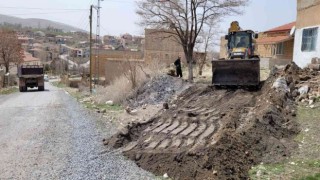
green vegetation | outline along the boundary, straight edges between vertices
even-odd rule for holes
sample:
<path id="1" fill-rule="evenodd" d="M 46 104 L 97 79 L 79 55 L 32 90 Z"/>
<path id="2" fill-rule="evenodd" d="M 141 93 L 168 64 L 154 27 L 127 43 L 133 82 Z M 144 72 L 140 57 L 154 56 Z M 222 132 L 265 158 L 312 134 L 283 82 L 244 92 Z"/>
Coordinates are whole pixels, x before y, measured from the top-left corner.
<path id="1" fill-rule="evenodd" d="M 120 111 L 124 109 L 122 107 L 118 105 L 114 105 L 100 104 L 93 104 L 88 102 L 84 102 L 85 107 L 89 109 L 105 109 L 107 111 Z"/>
<path id="2" fill-rule="evenodd" d="M 304 177 L 299 180 L 320 180 L 320 173 L 317 173 L 317 174 L 309 176 Z"/>
<path id="3" fill-rule="evenodd" d="M 301 132 L 296 136 L 295 140 L 298 146 L 287 160 L 279 164 L 275 164 L 259 165 L 255 166 L 249 171 L 250 179 L 284 179 L 307 180 L 320 180 L 320 140 L 320 134 L 318 133 L 320 125 L 320 113 L 319 108 L 312 109 L 300 106 L 297 113 L 297 120 L 299 123 L 301 128 Z"/>
<path id="4" fill-rule="evenodd" d="M 53 82 L 51 83 L 54 87 L 55 86 L 59 88 L 63 88 L 67 87 L 67 86 L 59 81 L 60 82 Z"/>
<path id="5" fill-rule="evenodd" d="M 6 95 L 18 92 L 20 90 L 16 87 L 8 87 L 10 88 L 6 88 L 0 89 L 0 95 Z"/>
<path id="6" fill-rule="evenodd" d="M 285 170 L 284 166 L 283 164 L 265 165 L 262 164 L 252 168 L 249 172 L 249 173 L 253 180 L 254 179 L 267 179 L 270 177 L 268 176 L 278 175 L 284 172 Z"/>

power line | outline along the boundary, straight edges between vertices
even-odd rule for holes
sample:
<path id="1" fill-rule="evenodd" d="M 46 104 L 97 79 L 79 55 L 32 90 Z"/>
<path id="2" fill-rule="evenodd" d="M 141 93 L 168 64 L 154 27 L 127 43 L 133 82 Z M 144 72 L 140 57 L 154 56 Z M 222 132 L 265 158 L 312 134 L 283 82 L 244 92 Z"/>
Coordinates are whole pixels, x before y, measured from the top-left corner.
<path id="1" fill-rule="evenodd" d="M 43 13 L 45 12 L 35 13 L 29 13 L 15 14 L 4 14 L 10 16 L 25 15 L 31 15 L 46 14 L 52 14 L 67 13 L 79 13 L 81 12 L 69 11 L 62 11 L 58 12 L 47 12 Z"/>
<path id="2" fill-rule="evenodd" d="M 12 7 L 6 7 L 0 6 L 1 9 L 23 9 L 38 10 L 63 10 L 78 11 L 87 11 L 90 9 L 64 9 L 64 8 L 62 9 L 58 8 L 60 9 L 54 8 L 38 8 L 22 7 L 16 7 L 10 6 Z"/>

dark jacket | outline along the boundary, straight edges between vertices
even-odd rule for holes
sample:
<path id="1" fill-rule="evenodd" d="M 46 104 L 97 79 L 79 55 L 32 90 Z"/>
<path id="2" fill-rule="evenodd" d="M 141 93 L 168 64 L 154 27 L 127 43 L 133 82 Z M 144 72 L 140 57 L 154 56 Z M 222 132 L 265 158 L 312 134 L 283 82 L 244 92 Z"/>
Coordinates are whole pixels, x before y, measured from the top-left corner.
<path id="1" fill-rule="evenodd" d="M 174 63 L 174 65 L 177 66 L 175 67 L 180 69 L 181 67 L 181 61 L 179 57 Z"/>

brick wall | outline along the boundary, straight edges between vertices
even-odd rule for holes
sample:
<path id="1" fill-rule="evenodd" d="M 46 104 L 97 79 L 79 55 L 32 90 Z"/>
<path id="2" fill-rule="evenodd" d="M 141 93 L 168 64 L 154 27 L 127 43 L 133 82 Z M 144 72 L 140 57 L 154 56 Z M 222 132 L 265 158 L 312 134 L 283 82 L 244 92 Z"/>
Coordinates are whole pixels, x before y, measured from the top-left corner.
<path id="1" fill-rule="evenodd" d="M 113 60 L 111 61 L 106 61 L 105 66 L 105 79 L 106 83 L 108 83 L 112 82 L 115 78 L 119 77 L 124 74 L 123 73 L 128 71 L 129 70 L 129 66 L 143 65 L 144 63 L 144 61 L 140 60 L 130 60 L 130 62 L 126 61 L 118 60 Z"/>
<path id="2" fill-rule="evenodd" d="M 109 61 L 118 61 L 137 60 L 142 61 L 143 59 L 143 52 L 139 51 L 140 52 L 124 51 L 118 51 L 108 50 L 104 50 L 99 52 L 99 62 L 97 67 L 96 64 L 96 60 L 95 56 L 97 55 L 93 55 L 92 60 L 92 72 L 95 74 L 99 74 L 99 77 L 104 77 L 106 74 L 107 68 L 106 68 Z M 110 66 L 109 64 L 108 68 Z M 112 63 L 111 66 L 112 68 Z"/>
<path id="3" fill-rule="evenodd" d="M 186 62 L 183 60 L 185 60 L 184 53 L 181 45 L 177 42 L 176 38 L 172 37 L 168 37 L 170 36 L 170 34 L 156 30 L 150 29 L 146 29 L 145 32 L 145 56 L 144 58 L 147 64 L 151 63 L 153 61 L 158 61 L 167 64 L 173 63 L 177 58 L 180 55 L 182 58 L 182 62 Z"/>

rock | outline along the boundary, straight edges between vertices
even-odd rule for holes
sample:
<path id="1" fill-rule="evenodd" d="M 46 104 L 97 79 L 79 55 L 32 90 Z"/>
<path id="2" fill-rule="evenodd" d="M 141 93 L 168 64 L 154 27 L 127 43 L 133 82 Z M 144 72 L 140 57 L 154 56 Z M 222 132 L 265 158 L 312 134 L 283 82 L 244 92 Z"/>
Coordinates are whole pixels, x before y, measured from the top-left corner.
<path id="1" fill-rule="evenodd" d="M 310 108 L 313 109 L 315 108 L 315 105 L 311 105 Z"/>
<path id="2" fill-rule="evenodd" d="M 214 170 L 213 173 L 213 175 L 217 176 L 218 174 L 218 172 Z"/>
<path id="3" fill-rule="evenodd" d="M 309 100 L 313 100 L 315 102 L 316 101 L 316 97 L 314 96 L 309 96 Z"/>
<path id="4" fill-rule="evenodd" d="M 311 70 L 318 71 L 320 70 L 320 64 L 311 64 L 308 66 Z"/>
<path id="5" fill-rule="evenodd" d="M 169 107 L 168 103 L 163 103 L 163 108 L 165 109 L 169 109 Z"/>
<path id="6" fill-rule="evenodd" d="M 309 101 L 309 105 L 312 105 L 314 102 L 314 100 L 310 99 Z"/>
<path id="7" fill-rule="evenodd" d="M 301 101 L 307 99 L 308 99 L 308 94 L 300 94 L 299 99 L 298 97 L 299 101 Z"/>
<path id="8" fill-rule="evenodd" d="M 138 161 L 141 159 L 142 156 L 139 152 L 137 155 L 136 153 L 135 160 Z"/>
<path id="9" fill-rule="evenodd" d="M 302 86 L 301 88 L 299 88 L 298 92 L 299 90 L 300 95 L 303 95 L 308 93 L 309 91 L 309 86 L 307 85 Z"/>
<path id="10" fill-rule="evenodd" d="M 281 77 L 277 79 L 276 80 L 273 84 L 272 88 L 274 88 L 279 91 L 289 92 L 290 90 L 287 85 L 286 79 L 283 77 Z"/>
<path id="11" fill-rule="evenodd" d="M 278 72 L 278 68 L 275 66 L 273 66 L 273 67 L 270 71 L 269 75 L 272 76 L 273 76 Z"/>
<path id="12" fill-rule="evenodd" d="M 291 94 L 293 98 L 294 97 L 295 98 L 299 96 L 300 95 L 298 90 L 296 89 L 294 90 L 293 90 Z"/>
<path id="13" fill-rule="evenodd" d="M 293 81 L 293 77 L 291 76 L 287 76 L 286 79 L 287 84 L 291 84 Z"/>
<path id="14" fill-rule="evenodd" d="M 294 83 L 292 81 L 289 85 L 289 88 L 290 92 L 293 92 L 296 88 Z"/>
<path id="15" fill-rule="evenodd" d="M 176 104 L 172 104 L 172 108 L 176 108 L 178 106 Z"/>
<path id="16" fill-rule="evenodd" d="M 163 176 L 163 178 L 168 179 L 169 177 L 167 173 L 166 172 Z"/>
<path id="17" fill-rule="evenodd" d="M 296 115 L 296 111 L 294 110 L 292 110 L 291 113 L 294 118 Z"/>
<path id="18" fill-rule="evenodd" d="M 106 113 L 107 110 L 106 109 L 102 109 L 101 112 L 102 113 Z"/>
<path id="19" fill-rule="evenodd" d="M 300 77 L 300 81 L 307 81 L 311 79 L 311 77 L 309 76 L 298 76 Z"/>
<path id="20" fill-rule="evenodd" d="M 144 104 L 142 107 L 142 109 L 146 109 L 147 108 L 147 104 Z"/>
<path id="21" fill-rule="evenodd" d="M 131 110 L 130 114 L 133 115 L 137 115 L 138 111 L 139 110 L 133 109 L 135 110 Z"/>
<path id="22" fill-rule="evenodd" d="M 311 59 L 311 64 L 320 64 L 320 58 L 315 57 Z"/>
<path id="23" fill-rule="evenodd" d="M 127 135 L 129 132 L 128 128 L 124 128 L 126 127 L 122 128 L 119 130 L 121 135 Z"/>
<path id="24" fill-rule="evenodd" d="M 106 104 L 106 105 L 110 105 L 113 106 L 114 105 L 113 101 L 109 100 L 111 101 L 107 101 Z"/>

